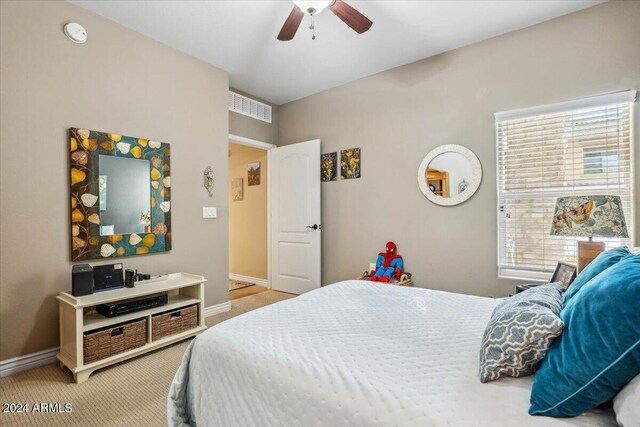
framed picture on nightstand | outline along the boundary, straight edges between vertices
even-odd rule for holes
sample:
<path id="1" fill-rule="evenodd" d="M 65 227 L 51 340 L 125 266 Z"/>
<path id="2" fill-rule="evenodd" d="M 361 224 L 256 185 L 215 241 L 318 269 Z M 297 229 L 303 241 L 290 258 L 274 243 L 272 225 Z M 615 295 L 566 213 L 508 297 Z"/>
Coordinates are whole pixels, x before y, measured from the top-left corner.
<path id="1" fill-rule="evenodd" d="M 577 266 L 561 261 L 557 265 L 551 280 L 551 283 L 558 282 L 562 282 L 566 290 L 577 276 Z"/>

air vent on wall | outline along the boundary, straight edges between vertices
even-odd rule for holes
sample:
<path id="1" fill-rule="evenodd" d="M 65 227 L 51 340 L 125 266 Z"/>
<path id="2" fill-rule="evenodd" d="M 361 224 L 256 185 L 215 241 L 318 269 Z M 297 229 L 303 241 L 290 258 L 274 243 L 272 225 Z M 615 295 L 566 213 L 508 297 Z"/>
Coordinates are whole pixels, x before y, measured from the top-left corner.
<path id="1" fill-rule="evenodd" d="M 270 123 L 272 123 L 272 107 L 260 102 L 236 93 L 229 90 L 228 101 L 229 110 L 260 120 Z"/>

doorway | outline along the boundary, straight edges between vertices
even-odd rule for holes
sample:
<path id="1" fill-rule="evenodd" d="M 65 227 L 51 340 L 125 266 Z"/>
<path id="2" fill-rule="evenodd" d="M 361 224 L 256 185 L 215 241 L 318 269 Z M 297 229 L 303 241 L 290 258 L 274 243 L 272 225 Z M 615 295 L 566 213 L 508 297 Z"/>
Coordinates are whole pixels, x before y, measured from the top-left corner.
<path id="1" fill-rule="evenodd" d="M 230 299 L 236 299 L 262 292 L 270 289 L 295 294 L 301 294 L 321 287 L 321 229 L 320 158 L 320 139 L 287 145 L 281 147 L 229 134 L 229 278 Z"/>
<path id="2" fill-rule="evenodd" d="M 228 179 L 229 185 L 229 285 L 230 299 L 236 299 L 266 291 L 270 288 L 269 279 L 268 250 L 269 245 L 268 238 L 268 151 L 273 145 L 236 136 L 230 135 L 228 151 L 229 161 Z"/>

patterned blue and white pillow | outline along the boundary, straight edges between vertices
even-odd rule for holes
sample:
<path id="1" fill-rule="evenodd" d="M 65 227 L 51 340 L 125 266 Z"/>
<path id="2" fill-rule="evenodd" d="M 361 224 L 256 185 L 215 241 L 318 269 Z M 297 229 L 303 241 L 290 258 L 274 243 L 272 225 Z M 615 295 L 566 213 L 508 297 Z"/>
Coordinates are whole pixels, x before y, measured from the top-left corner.
<path id="1" fill-rule="evenodd" d="M 501 378 L 506 376 L 519 377 L 533 374 L 537 365 L 545 356 L 554 339 L 562 333 L 564 325 L 559 316 L 562 309 L 563 285 L 558 282 L 531 288 L 501 302 L 494 310 L 485 331 L 480 350 L 480 379 L 483 383 Z"/>

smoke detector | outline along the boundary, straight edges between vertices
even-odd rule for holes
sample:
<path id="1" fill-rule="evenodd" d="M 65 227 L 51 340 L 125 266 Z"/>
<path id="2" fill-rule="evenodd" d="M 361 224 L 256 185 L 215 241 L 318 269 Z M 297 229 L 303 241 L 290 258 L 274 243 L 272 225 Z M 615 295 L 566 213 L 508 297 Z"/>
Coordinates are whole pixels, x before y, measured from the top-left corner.
<path id="1" fill-rule="evenodd" d="M 63 29 L 65 34 L 69 39 L 75 43 L 85 43 L 87 40 L 87 33 L 84 27 L 76 22 L 71 22 L 64 25 Z"/>

